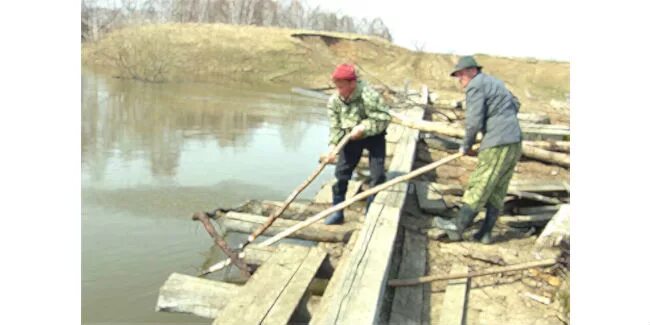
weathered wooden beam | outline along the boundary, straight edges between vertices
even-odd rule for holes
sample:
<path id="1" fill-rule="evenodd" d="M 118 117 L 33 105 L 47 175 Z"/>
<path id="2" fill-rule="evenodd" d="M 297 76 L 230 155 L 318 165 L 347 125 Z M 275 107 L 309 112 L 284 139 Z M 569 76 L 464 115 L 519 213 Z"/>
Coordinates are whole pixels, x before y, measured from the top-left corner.
<path id="1" fill-rule="evenodd" d="M 263 264 L 240 290 L 238 294 L 229 301 L 214 321 L 213 325 L 230 324 L 266 324 L 287 323 L 304 294 L 312 278 L 325 257 L 325 253 L 319 249 L 292 245 L 280 245 L 273 256 Z"/>
<path id="2" fill-rule="evenodd" d="M 468 286 L 469 278 L 453 279 L 449 281 L 445 291 L 442 310 L 439 320 L 439 324 L 450 325 L 464 325 L 467 296 L 469 285 Z M 468 265 L 454 264 L 449 274 L 460 273 L 468 273 Z"/>
<path id="3" fill-rule="evenodd" d="M 401 287 L 395 289 L 389 324 L 422 324 L 422 311 L 424 307 L 424 286 L 414 286 L 412 287 Z M 410 231 L 405 231 L 404 242 L 402 250 L 402 259 L 399 266 L 398 277 L 403 278 L 417 277 L 424 276 L 426 271 L 427 249 L 427 239 L 424 235 Z"/>
<path id="4" fill-rule="evenodd" d="M 312 319 L 311 324 L 372 324 L 378 322 L 383 300 L 387 278 L 387 271 L 390 265 L 394 241 L 397 233 L 402 205 L 406 196 L 407 184 L 396 184 L 389 189 L 381 192 L 375 197 L 375 201 L 371 204 L 363 226 L 359 232 L 357 241 L 348 255 L 341 259 L 327 288 L 320 303 L 319 309 Z M 411 170 L 417 139 L 417 130 L 405 130 L 396 148 L 393 160 L 387 174 L 389 180 L 398 178 Z M 420 107 L 409 111 L 409 116 L 421 118 L 423 111 Z"/>
<path id="5" fill-rule="evenodd" d="M 216 318 L 221 310 L 225 307 L 228 301 L 239 294 L 241 287 L 237 285 L 228 283 L 200 278 L 176 273 L 172 273 L 160 289 L 155 311 L 188 313 L 207 318 Z"/>
<path id="6" fill-rule="evenodd" d="M 280 296 L 275 302 L 273 307 L 266 315 L 262 324 L 287 324 L 314 278 L 316 273 L 326 257 L 326 253 L 318 247 L 313 247 L 309 252 L 301 264 L 298 270 L 293 276 Z"/>
<path id="7" fill-rule="evenodd" d="M 310 227 L 304 228 L 290 235 L 289 237 L 315 241 L 332 242 L 346 242 L 349 238 L 353 231 L 357 229 L 355 225 L 348 223 L 342 225 L 334 225 L 315 224 Z M 222 226 L 229 231 L 233 231 L 245 233 L 250 233 L 256 229 L 266 221 L 267 217 L 250 214 L 234 212 L 230 211 L 218 219 Z M 278 218 L 264 234 L 272 236 L 300 223 L 299 221 Z"/>

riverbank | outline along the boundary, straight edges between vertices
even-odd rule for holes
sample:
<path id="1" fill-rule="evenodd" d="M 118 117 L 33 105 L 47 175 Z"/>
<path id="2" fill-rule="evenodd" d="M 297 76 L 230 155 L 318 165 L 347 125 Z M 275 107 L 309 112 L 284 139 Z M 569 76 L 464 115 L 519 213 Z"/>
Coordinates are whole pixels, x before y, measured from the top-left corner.
<path id="1" fill-rule="evenodd" d="M 412 51 L 392 44 L 381 38 L 352 34 L 317 32 L 280 28 L 215 24 L 168 24 L 133 27 L 114 31 L 96 43 L 82 44 L 82 63 L 105 71 L 117 77 L 157 82 L 193 82 L 258 84 L 265 83 L 307 87 L 324 87 L 330 85 L 329 74 L 336 65 L 343 62 L 352 62 L 359 67 L 362 77 L 373 83 L 403 88 L 406 80 L 413 89 L 426 85 L 444 99 L 462 99 L 463 95 L 456 81 L 447 75 L 458 57 L 454 55 Z M 476 58 L 484 67 L 485 72 L 500 77 L 522 102 L 522 111 L 546 112 L 554 122 L 569 123 L 569 63 L 525 58 L 504 58 L 477 54 Z"/>

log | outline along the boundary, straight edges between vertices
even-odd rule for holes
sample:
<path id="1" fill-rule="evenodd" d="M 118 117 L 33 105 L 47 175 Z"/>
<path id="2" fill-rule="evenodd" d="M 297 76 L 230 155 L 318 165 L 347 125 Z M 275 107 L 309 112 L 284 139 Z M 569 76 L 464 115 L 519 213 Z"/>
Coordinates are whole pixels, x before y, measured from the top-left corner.
<path id="1" fill-rule="evenodd" d="M 347 242 L 353 231 L 357 229 L 357 226 L 351 223 L 347 223 L 342 225 L 332 225 L 316 224 L 311 227 L 302 229 L 296 232 L 292 233 L 289 237 L 315 241 L 330 242 Z M 222 226 L 229 231 L 233 231 L 245 233 L 249 233 L 266 222 L 267 218 L 263 216 L 234 212 L 230 211 L 218 219 Z M 265 233 L 272 236 L 282 232 L 289 228 L 301 223 L 300 221 L 278 218 Z"/>
<path id="2" fill-rule="evenodd" d="M 389 286 L 393 287 L 408 286 L 421 284 L 436 281 L 466 278 L 470 278 L 487 275 L 522 270 L 539 267 L 546 267 L 558 263 L 558 259 L 546 259 L 542 260 L 522 263 L 507 266 L 490 268 L 479 271 L 469 272 L 470 273 L 463 272 L 448 274 L 449 275 L 437 276 L 432 275 L 411 279 L 393 279 L 388 282 Z"/>
<path id="3" fill-rule="evenodd" d="M 542 226 L 548 223 L 551 219 L 553 215 L 551 214 L 538 214 L 534 215 L 505 215 L 501 216 L 497 219 L 499 223 L 504 224 L 508 226 L 518 228 L 536 226 Z"/>
<path id="4" fill-rule="evenodd" d="M 509 187 L 508 191 L 508 194 L 516 196 L 520 198 L 526 199 L 533 200 L 544 203 L 554 205 L 560 204 L 562 203 L 559 199 L 553 198 L 538 194 L 534 193 L 520 191 L 512 190 Z"/>
<path id="5" fill-rule="evenodd" d="M 544 162 L 550 163 L 564 167 L 570 167 L 570 160 L 569 155 L 562 153 L 555 152 L 542 149 L 530 145 L 524 144 L 522 147 L 522 154 L 526 157 L 532 159 L 538 160 Z"/>
<path id="6" fill-rule="evenodd" d="M 559 246 L 562 241 L 570 241 L 570 204 L 563 204 L 558 211 L 552 218 L 538 238 L 536 239 L 535 247 L 539 249 Z"/>
<path id="7" fill-rule="evenodd" d="M 541 113 L 527 113 L 519 112 L 517 116 L 520 122 L 538 124 L 550 124 L 550 118 L 547 114 Z"/>
<path id="8" fill-rule="evenodd" d="M 570 141 L 523 141 L 523 144 L 546 150 L 566 153 L 570 153 Z"/>

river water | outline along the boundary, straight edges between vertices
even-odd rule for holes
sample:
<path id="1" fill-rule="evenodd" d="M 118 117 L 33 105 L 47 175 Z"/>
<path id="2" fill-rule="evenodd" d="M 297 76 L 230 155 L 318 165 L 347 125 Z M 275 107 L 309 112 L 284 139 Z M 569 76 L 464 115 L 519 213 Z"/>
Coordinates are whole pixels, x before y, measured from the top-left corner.
<path id="1" fill-rule="evenodd" d="M 173 271 L 192 275 L 222 257 L 201 225 L 189 219 L 194 211 L 234 206 L 248 199 L 282 200 L 315 169 L 318 157 L 327 147 L 327 118 L 323 103 L 291 94 L 287 88 L 272 88 L 256 86 L 226 86 L 211 84 L 183 83 L 154 84 L 113 78 L 82 68 L 81 156 L 82 202 L 82 323 L 87 324 L 186 324 L 195 323 L 210 324 L 209 320 L 190 315 L 154 312 L 159 288 Z M 299 198 L 312 198 L 324 182 L 333 177 L 333 167 L 328 167 Z M 243 240 L 243 236 L 228 236 L 231 244 Z"/>

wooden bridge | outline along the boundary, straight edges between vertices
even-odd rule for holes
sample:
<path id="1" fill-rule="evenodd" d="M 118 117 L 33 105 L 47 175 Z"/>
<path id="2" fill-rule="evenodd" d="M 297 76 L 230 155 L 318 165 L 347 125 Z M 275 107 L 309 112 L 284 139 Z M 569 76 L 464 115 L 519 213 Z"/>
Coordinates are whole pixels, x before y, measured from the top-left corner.
<path id="1" fill-rule="evenodd" d="M 327 251 L 319 246 L 305 246 L 282 243 L 269 247 L 261 247 L 251 243 L 245 250 L 245 260 L 247 264 L 259 266 L 249 279 L 241 285 L 173 273 L 161 288 L 156 310 L 162 311 L 190 313 L 213 320 L 212 324 L 420 324 L 428 321 L 429 305 L 426 299 L 428 286 L 422 285 L 391 288 L 387 280 L 397 278 L 417 278 L 425 275 L 427 258 L 427 237 L 420 232 L 403 230 L 408 224 L 399 224 L 407 196 L 417 191 L 420 203 L 430 202 L 434 211 L 438 203 L 426 198 L 429 184 L 419 182 L 402 182 L 378 193 L 361 223 L 332 226 L 315 223 L 295 235 L 300 238 L 313 241 L 347 242 L 337 263 L 330 261 Z M 391 180 L 412 171 L 419 134 L 417 129 L 391 123 L 387 131 L 387 179 Z M 466 295 L 468 291 L 467 279 L 448 282 L 440 322 L 446 324 L 465 324 Z M 259 217 L 229 211 L 225 219 L 233 230 L 249 231 L 265 221 Z M 397 112 L 402 116 L 415 120 L 422 120 L 424 113 L 423 107 L 416 105 Z M 279 219 L 269 231 L 276 233 L 295 224 L 293 220 Z M 427 103 L 428 93 L 425 87 L 412 103 Z M 522 195 L 528 188 L 523 185 L 511 184 L 512 190 Z M 454 265 L 452 272 L 467 272 L 467 265 Z M 316 201 L 328 202 L 331 200 L 317 197 Z M 359 184 L 349 186 L 359 191 Z M 448 188 L 449 192 L 463 189 Z"/>
<path id="2" fill-rule="evenodd" d="M 203 317 L 214 318 L 213 324 L 277 324 L 290 323 L 333 324 L 363 324 L 410 321 L 419 323 L 420 311 L 414 312 L 417 307 L 422 307 L 422 286 L 396 289 L 392 305 L 385 299 L 390 272 L 399 268 L 394 261 L 394 245 L 398 230 L 401 212 L 409 187 L 409 183 L 399 183 L 377 194 L 366 215 L 363 224 L 351 237 L 340 260 L 334 269 L 326 260 L 327 253 L 322 248 L 283 244 L 273 247 L 261 248 L 251 245 L 246 250 L 247 261 L 262 264 L 243 286 L 174 273 L 161 288 L 157 310 L 193 313 Z M 391 159 L 387 172 L 387 180 L 411 172 L 419 131 L 392 123 L 387 131 L 387 142 L 391 152 L 386 159 Z M 407 274 L 402 272 L 401 276 L 423 276 L 425 271 L 426 251 L 424 235 L 419 240 L 407 239 L 405 250 L 410 263 L 418 264 L 415 268 L 411 265 Z M 424 113 L 422 108 L 414 107 L 401 113 L 415 119 L 421 119 Z M 328 282 L 317 276 L 328 273 L 332 274 Z M 428 96 L 425 90 L 422 99 Z"/>

